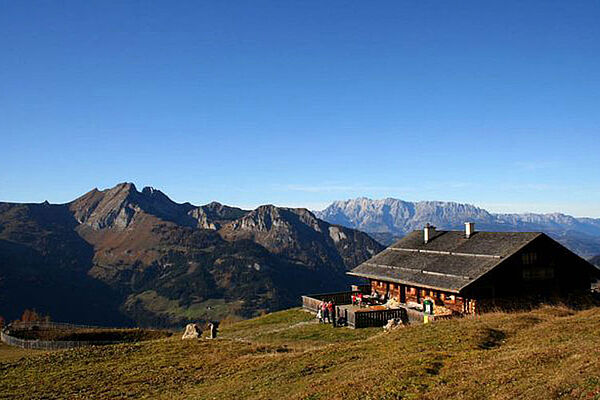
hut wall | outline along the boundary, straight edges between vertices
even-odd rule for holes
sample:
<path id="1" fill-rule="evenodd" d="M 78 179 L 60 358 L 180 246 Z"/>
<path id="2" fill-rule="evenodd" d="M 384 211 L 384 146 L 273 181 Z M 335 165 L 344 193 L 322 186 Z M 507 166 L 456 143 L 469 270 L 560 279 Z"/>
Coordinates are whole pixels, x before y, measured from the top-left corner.
<path id="1" fill-rule="evenodd" d="M 402 303 L 415 303 L 422 304 L 423 300 L 427 298 L 432 299 L 436 305 L 445 307 L 457 313 L 465 313 L 472 314 L 477 312 L 477 304 L 475 300 L 462 297 L 452 293 L 401 284 L 393 282 L 388 282 L 381 280 L 371 280 L 371 291 L 376 293 L 381 296 L 387 294 L 388 298 L 393 298 Z"/>

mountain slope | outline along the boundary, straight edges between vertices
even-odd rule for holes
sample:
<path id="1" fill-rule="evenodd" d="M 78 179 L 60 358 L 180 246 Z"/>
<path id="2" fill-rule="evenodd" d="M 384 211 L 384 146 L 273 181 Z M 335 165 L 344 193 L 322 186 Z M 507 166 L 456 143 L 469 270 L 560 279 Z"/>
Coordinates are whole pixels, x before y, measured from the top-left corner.
<path id="1" fill-rule="evenodd" d="M 78 224 L 65 205 L 34 204 L 16 204 L 0 203 L 0 314 L 8 319 L 15 318 L 26 308 L 35 308 L 44 313 L 52 315 L 64 315 L 66 319 L 87 322 L 103 321 L 108 324 L 124 324 L 129 320 L 118 311 L 117 293 L 105 284 L 87 276 L 94 254 L 93 247 L 79 236 L 74 229 Z"/>
<path id="2" fill-rule="evenodd" d="M 319 220 L 306 210 L 281 209 L 273 206 L 265 206 L 251 212 L 213 202 L 204 206 L 175 203 L 157 189 L 144 188 L 140 193 L 132 183 L 124 183 L 103 191 L 95 189 L 65 205 L 0 203 L 0 288 L 8 289 L 0 292 L 0 314 L 11 320 L 26 308 L 35 308 L 57 319 L 103 323 L 124 323 L 129 320 L 146 325 L 177 325 L 192 319 L 220 319 L 232 315 L 246 317 L 295 305 L 301 293 L 342 289 L 347 282 L 346 271 L 383 248 L 366 234 L 346 228 L 336 227 Z"/>
<path id="3" fill-rule="evenodd" d="M 317 323 L 312 315 L 297 309 L 279 312 L 221 327 L 219 340 L 181 340 L 179 334 L 167 339 L 128 344 L 82 348 L 75 351 L 21 353 L 17 358 L 0 344 L 0 392 L 8 398 L 41 398 L 96 399 L 113 398 L 144 399 L 487 399 L 595 399 L 600 395 L 600 334 L 600 308 L 578 311 L 556 307 L 545 307 L 530 312 L 492 313 L 475 318 L 465 318 L 406 327 L 385 334 L 379 329 L 345 329 Z"/>
<path id="4" fill-rule="evenodd" d="M 335 226 L 316 218 L 314 214 L 305 209 L 280 208 L 270 205 L 260 207 L 239 219 L 224 227 L 220 232 L 224 238 L 231 240 L 249 239 L 263 246 L 273 253 L 284 256 L 295 263 L 313 267 L 325 264 L 341 272 L 345 272 L 348 265 L 357 265 L 383 249 L 380 244 L 361 232 L 339 226 Z"/>
<path id="5" fill-rule="evenodd" d="M 600 219 L 586 218 L 577 218 L 559 213 L 549 214 L 495 214 L 469 204 L 433 201 L 409 202 L 391 198 L 376 200 L 365 198 L 358 198 L 345 201 L 336 201 L 322 211 L 314 212 L 317 217 L 329 222 L 368 232 L 385 244 L 390 244 L 396 237 L 400 237 L 415 229 L 421 229 L 427 222 L 443 229 L 464 229 L 464 221 L 476 222 L 478 229 L 494 231 L 543 231 L 584 257 L 590 257 L 600 252 Z"/>

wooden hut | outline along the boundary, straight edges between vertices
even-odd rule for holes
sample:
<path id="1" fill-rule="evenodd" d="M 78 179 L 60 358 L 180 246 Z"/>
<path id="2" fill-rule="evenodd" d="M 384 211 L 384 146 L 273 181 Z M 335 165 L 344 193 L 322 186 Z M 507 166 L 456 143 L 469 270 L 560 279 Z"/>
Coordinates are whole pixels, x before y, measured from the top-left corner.
<path id="1" fill-rule="evenodd" d="M 543 233 L 537 232 L 476 232 L 474 223 L 467 223 L 464 231 L 439 231 L 429 224 L 422 230 L 414 231 L 382 252 L 352 270 L 349 275 L 366 278 L 370 281 L 371 290 L 404 304 L 421 303 L 427 297 L 436 304 L 457 313 L 472 314 L 495 308 L 517 308 L 541 301 L 566 299 L 573 295 L 590 291 L 591 282 L 600 274 L 597 268 Z"/>

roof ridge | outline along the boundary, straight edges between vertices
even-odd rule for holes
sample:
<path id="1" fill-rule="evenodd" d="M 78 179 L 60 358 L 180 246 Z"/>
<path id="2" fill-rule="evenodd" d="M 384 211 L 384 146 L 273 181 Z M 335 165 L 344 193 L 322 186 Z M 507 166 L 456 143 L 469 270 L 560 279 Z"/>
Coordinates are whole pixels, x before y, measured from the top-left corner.
<path id="1" fill-rule="evenodd" d="M 429 254 L 449 255 L 464 256 L 476 257 L 491 258 L 495 258 L 500 259 L 504 257 L 501 255 L 480 254 L 474 253 L 468 253 L 448 251 L 437 250 L 419 249 L 407 248 L 393 247 L 389 247 L 385 250 L 402 251 L 415 252 Z"/>

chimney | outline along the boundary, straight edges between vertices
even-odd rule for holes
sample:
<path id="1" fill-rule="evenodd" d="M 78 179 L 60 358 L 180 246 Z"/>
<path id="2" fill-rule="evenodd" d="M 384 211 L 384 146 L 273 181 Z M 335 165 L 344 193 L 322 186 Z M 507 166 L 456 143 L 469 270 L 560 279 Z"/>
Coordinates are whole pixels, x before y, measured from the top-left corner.
<path id="1" fill-rule="evenodd" d="M 428 222 L 424 228 L 424 242 L 425 244 L 429 242 L 428 241 L 432 240 L 434 235 L 435 235 L 435 226 L 431 226 Z"/>
<path id="2" fill-rule="evenodd" d="M 471 222 L 466 222 L 465 225 L 465 236 L 468 240 L 475 232 L 475 223 Z"/>

